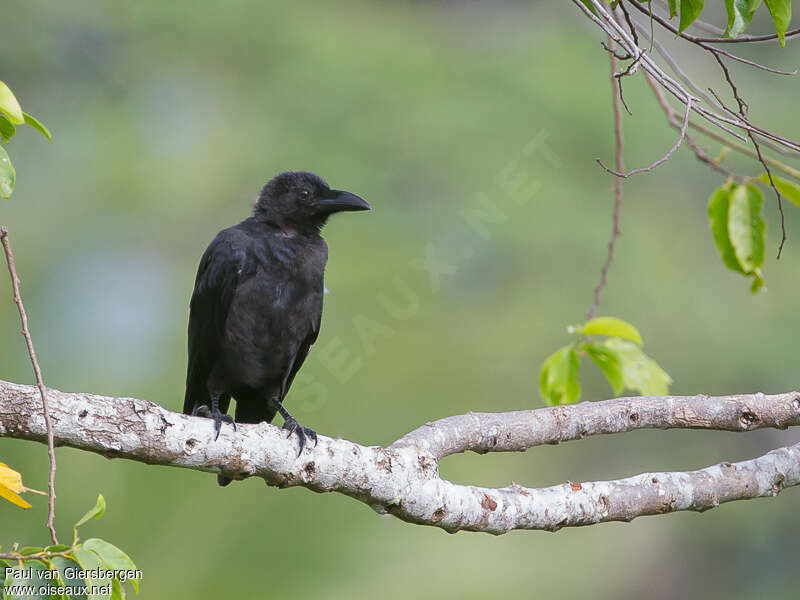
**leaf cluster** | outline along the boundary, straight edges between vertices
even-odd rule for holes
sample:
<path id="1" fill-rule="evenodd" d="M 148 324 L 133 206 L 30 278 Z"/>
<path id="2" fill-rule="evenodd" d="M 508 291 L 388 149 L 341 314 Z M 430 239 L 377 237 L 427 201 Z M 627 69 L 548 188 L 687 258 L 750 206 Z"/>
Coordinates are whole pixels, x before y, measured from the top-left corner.
<path id="1" fill-rule="evenodd" d="M 32 127 L 44 135 L 52 143 L 52 135 L 46 126 L 33 116 L 23 111 L 18 101 L 11 90 L 4 82 L 0 81 L 0 198 L 9 198 L 13 192 L 16 180 L 16 172 L 8 154 L 4 147 L 16 133 L 16 126 L 24 124 Z"/>
<path id="2" fill-rule="evenodd" d="M 716 189 L 710 196 L 708 206 L 708 215 L 709 225 L 717 248 L 724 265 L 732 270 L 752 278 L 751 291 L 755 293 L 765 285 L 762 269 L 765 256 L 766 227 L 763 215 L 763 196 L 761 190 L 751 182 L 756 181 L 766 186 L 770 186 L 769 175 L 765 173 L 755 179 L 750 179 L 747 183 L 737 184 L 729 181 Z M 772 174 L 772 182 L 783 197 L 800 207 L 800 188 L 794 183 Z"/>
<path id="3" fill-rule="evenodd" d="M 580 364 L 582 356 L 588 356 L 603 373 L 615 394 L 619 395 L 626 389 L 645 395 L 666 395 L 672 379 L 659 365 L 642 350 L 643 340 L 638 330 L 632 325 L 617 317 L 596 317 L 581 325 L 569 327 L 569 332 L 576 336 L 572 343 L 557 350 L 544 361 L 540 371 L 540 393 L 545 402 L 554 405 L 578 402 L 581 393 L 580 374 Z M 603 336 L 601 341 L 595 336 Z"/>
<path id="4" fill-rule="evenodd" d="M 69 546 L 61 544 L 44 547 L 31 546 L 13 550 L 0 558 L 0 598 L 6 599 L 91 600 L 121 600 L 126 597 L 125 576 L 105 577 L 110 572 L 135 572 L 138 568 L 127 554 L 109 542 L 98 538 L 91 538 L 81 543 L 77 529 L 92 519 L 99 519 L 106 511 L 106 503 L 102 495 L 98 495 L 95 506 L 84 514 L 73 527 L 74 534 L 73 543 Z M 138 594 L 139 581 L 134 577 L 128 580 Z M 87 574 L 85 578 L 75 577 L 76 572 Z M 17 574 L 7 571 L 6 566 L 16 570 Z"/>
<path id="5" fill-rule="evenodd" d="M 756 11 L 762 5 L 762 0 L 724 0 L 727 16 L 727 22 L 724 33 L 724 37 L 735 38 L 742 34 L 750 24 Z M 705 5 L 705 0 L 667 0 L 670 19 L 678 17 L 679 21 L 679 31 L 682 32 L 698 19 Z M 785 47 L 785 36 L 791 21 L 791 0 L 763 0 L 772 18 L 780 45 Z M 593 13 L 595 10 L 590 0 L 581 0 Z M 605 0 L 610 5 L 615 8 L 620 0 Z M 650 4 L 650 0 L 637 0 L 641 3 Z"/>

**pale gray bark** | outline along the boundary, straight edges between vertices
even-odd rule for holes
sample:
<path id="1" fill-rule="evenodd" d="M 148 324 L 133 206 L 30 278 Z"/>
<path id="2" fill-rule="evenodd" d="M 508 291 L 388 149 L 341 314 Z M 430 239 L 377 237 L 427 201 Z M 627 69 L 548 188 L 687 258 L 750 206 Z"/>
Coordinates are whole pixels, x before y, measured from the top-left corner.
<path id="1" fill-rule="evenodd" d="M 575 482 L 535 489 L 514 484 L 500 489 L 454 484 L 439 477 L 438 460 L 458 452 L 523 451 L 529 447 L 642 428 L 695 428 L 743 431 L 767 427 L 783 428 L 800 425 L 800 394 L 626 398 L 499 414 L 473 413 L 451 417 L 426 424 L 387 447 L 368 447 L 319 435 L 319 444 L 296 457 L 297 443 L 275 426 L 241 424 L 237 433 L 227 426 L 215 442 L 211 420 L 174 413 L 145 400 L 48 390 L 55 444 L 153 464 L 188 468 L 224 474 L 232 478 L 261 477 L 270 485 L 281 487 L 300 486 L 319 492 L 338 491 L 409 522 L 437 526 L 449 531 L 470 530 L 501 534 L 513 529 L 554 529 L 610 521 L 629 521 L 638 516 L 685 510 L 704 510 L 734 500 L 776 495 L 785 487 L 800 485 L 800 444 L 777 449 L 761 457 L 737 463 L 725 463 L 690 472 L 647 473 L 613 481 Z M 36 387 L 0 381 L 0 436 L 46 442 L 46 430 Z"/>

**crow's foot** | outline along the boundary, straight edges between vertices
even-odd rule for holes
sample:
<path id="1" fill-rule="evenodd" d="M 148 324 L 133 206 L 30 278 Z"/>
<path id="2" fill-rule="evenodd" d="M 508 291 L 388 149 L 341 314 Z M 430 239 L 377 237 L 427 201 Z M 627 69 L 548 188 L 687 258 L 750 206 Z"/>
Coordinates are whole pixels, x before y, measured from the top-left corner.
<path id="1" fill-rule="evenodd" d="M 306 444 L 306 438 L 313 440 L 315 448 L 317 444 L 317 433 L 311 429 L 302 426 L 292 417 L 287 413 L 283 427 L 283 429 L 287 430 L 287 439 L 292 433 L 296 433 L 299 441 L 299 445 L 298 458 L 301 454 Z"/>
<path id="2" fill-rule="evenodd" d="M 221 412 L 218 406 L 215 406 L 216 403 L 212 403 L 212 408 L 210 408 L 206 405 L 200 405 L 195 407 L 192 412 L 192 416 L 201 416 L 214 419 L 215 441 L 218 439 L 221 429 L 221 425 L 223 422 L 231 424 L 235 432 L 237 430 L 236 423 L 231 415 Z"/>

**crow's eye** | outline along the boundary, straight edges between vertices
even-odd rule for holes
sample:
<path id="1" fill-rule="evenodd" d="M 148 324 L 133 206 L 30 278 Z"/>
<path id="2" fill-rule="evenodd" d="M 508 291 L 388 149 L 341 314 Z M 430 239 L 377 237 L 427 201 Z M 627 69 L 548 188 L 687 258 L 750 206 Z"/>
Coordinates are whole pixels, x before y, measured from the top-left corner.
<path id="1" fill-rule="evenodd" d="M 310 193 L 308 190 L 304 189 L 300 191 L 299 194 L 301 198 L 305 198 L 309 197 Z"/>

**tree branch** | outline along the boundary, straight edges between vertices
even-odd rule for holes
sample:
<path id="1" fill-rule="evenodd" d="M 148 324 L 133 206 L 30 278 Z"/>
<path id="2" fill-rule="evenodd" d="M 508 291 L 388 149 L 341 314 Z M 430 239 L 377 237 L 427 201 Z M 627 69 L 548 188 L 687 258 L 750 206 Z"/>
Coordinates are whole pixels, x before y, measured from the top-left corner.
<path id="1" fill-rule="evenodd" d="M 617 480 L 581 483 L 571 482 L 544 488 L 526 488 L 514 483 L 501 489 L 456 484 L 440 478 L 438 464 L 442 458 L 459 452 L 522 451 L 534 446 L 644 428 L 690 428 L 744 431 L 768 427 L 783 429 L 800 425 L 800 394 L 794 392 L 769 396 L 760 394 L 714 397 L 637 397 L 497 414 L 473 413 L 446 418 L 420 427 L 387 447 L 365 447 L 346 440 L 320 436 L 318 445 L 297 457 L 295 444 L 276 426 L 241 424 L 237 433 L 225 428 L 216 443 L 211 420 L 174 413 L 150 402 L 133 398 L 115 398 L 83 393 L 71 394 L 49 389 L 48 398 L 56 445 L 73 447 L 113 458 L 220 473 L 232 478 L 261 477 L 269 485 L 281 487 L 300 486 L 319 492 L 337 491 L 366 503 L 380 513 L 391 514 L 407 522 L 436 526 L 451 532 L 466 530 L 500 534 L 515 529 L 555 529 L 612 521 L 629 521 L 638 516 L 685 510 L 706 510 L 727 501 L 777 495 L 783 488 L 800 484 L 800 444 L 777 449 L 749 461 L 721 464 L 690 472 L 647 473 Z M 37 388 L 0 381 L 0 436 L 46 442 L 47 429 L 39 408 Z"/>

